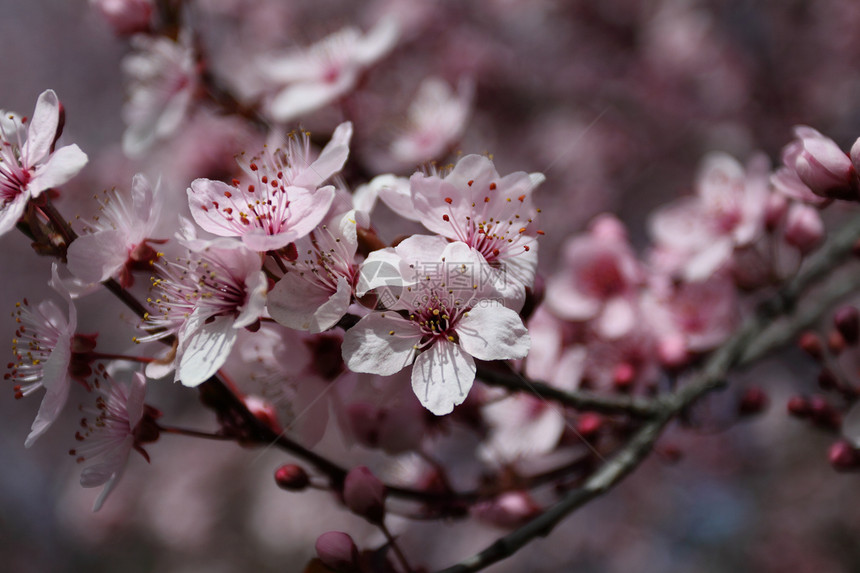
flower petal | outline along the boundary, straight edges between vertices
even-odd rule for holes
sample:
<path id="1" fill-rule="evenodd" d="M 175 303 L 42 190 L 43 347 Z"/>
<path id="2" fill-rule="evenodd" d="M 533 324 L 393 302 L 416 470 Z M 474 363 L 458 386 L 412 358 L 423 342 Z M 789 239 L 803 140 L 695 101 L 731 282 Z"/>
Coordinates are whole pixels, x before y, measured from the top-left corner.
<path id="1" fill-rule="evenodd" d="M 384 375 L 392 375 L 412 363 L 415 358 L 415 346 L 420 342 L 421 332 L 415 324 L 392 312 L 373 312 L 363 318 L 345 334 L 342 349 L 342 354 L 348 368 L 354 372 Z"/>
<path id="2" fill-rule="evenodd" d="M 89 283 L 99 283 L 109 278 L 122 268 L 128 258 L 125 232 L 117 230 L 107 230 L 88 235 L 83 235 L 74 240 L 68 248 L 68 269 L 78 278 Z"/>
<path id="3" fill-rule="evenodd" d="M 51 146 L 54 142 L 59 124 L 60 108 L 60 102 L 55 92 L 49 89 L 40 94 L 32 117 L 29 126 L 27 138 L 22 151 L 22 161 L 26 167 L 32 167 L 39 162 L 49 154 Z"/>
<path id="4" fill-rule="evenodd" d="M 73 144 L 62 148 L 54 152 L 46 163 L 38 167 L 33 178 L 28 185 L 28 190 L 32 197 L 37 197 L 42 191 L 65 183 L 77 174 L 88 162 L 88 157 L 78 146 Z"/>
<path id="5" fill-rule="evenodd" d="M 455 329 L 459 338 L 460 347 L 472 356 L 482 360 L 499 360 L 524 358 L 528 353 L 531 341 L 527 330 L 518 314 L 496 302 L 486 300 L 463 315 Z"/>
<path id="6" fill-rule="evenodd" d="M 182 341 L 180 345 L 181 356 L 176 374 L 176 379 L 181 381 L 184 386 L 195 387 L 214 375 L 227 359 L 237 338 L 237 329 L 233 328 L 233 321 L 231 316 L 220 316 L 207 323 L 198 316 L 191 315 L 179 336 Z"/>
<path id="7" fill-rule="evenodd" d="M 416 358 L 412 373 L 412 387 L 421 404 L 437 416 L 450 413 L 454 406 L 461 404 L 465 399 L 474 381 L 476 369 L 474 360 L 457 345 L 441 338 Z"/>

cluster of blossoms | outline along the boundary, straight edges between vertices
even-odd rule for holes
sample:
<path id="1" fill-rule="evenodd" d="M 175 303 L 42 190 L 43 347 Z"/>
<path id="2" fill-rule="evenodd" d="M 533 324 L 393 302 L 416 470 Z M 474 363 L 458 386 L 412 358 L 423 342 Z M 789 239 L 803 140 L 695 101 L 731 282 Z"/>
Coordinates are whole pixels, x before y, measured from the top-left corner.
<path id="1" fill-rule="evenodd" d="M 137 172 L 127 193 L 117 188 L 96 196 L 98 212 L 71 226 L 51 203 L 88 161 L 76 144 L 57 148 L 65 116 L 53 90 L 40 95 L 31 121 L 3 111 L 0 123 L 0 235 L 18 227 L 31 238 L 38 252 L 56 257 L 50 284 L 64 298 L 68 311 L 51 301 L 16 306 L 13 354 L 6 376 L 17 399 L 45 392 L 25 445 L 29 447 L 59 419 L 75 392 L 87 394 L 70 454 L 83 465 L 82 486 L 105 486 L 94 505 L 99 510 L 123 474 L 132 450 L 151 460 L 144 446 L 169 433 L 283 447 L 319 470 L 313 477 L 295 464 L 277 471 L 277 485 L 294 492 L 311 486 L 331 488 L 348 509 L 379 528 L 393 548 L 397 547 L 385 524 L 387 495 L 420 500 L 419 518 L 472 517 L 506 528 L 531 520 L 643 424 L 634 408 L 615 407 L 683 387 L 702 362 L 736 333 L 743 317 L 793 277 L 825 239 L 824 208 L 860 201 L 860 142 L 848 153 L 811 127 L 799 126 L 775 170 L 761 154 L 744 164 L 724 152 L 706 155 L 690 193 L 656 210 L 647 221 L 651 244 L 637 252 L 623 223 L 609 213 L 592 217 L 583 231 L 565 240 L 553 267 L 537 259 L 545 249 L 540 190 L 547 175 L 506 170 L 488 154 L 458 154 L 479 90 L 470 75 L 423 78 L 394 138 L 364 155 L 363 141 L 376 127 L 355 111 L 362 83 L 410 32 L 407 20 L 381 18 L 366 34 L 349 26 L 305 48 L 256 54 L 241 89 L 220 82 L 192 31 L 172 24 L 181 17 L 148 1 L 92 1 L 120 35 L 133 35 L 123 69 L 129 80 L 122 151 L 130 158 L 147 158 L 189 126 L 209 140 L 177 160 L 182 184 Z M 804 347 L 823 365 L 821 384 L 844 400 L 833 408 L 821 397 L 792 399 L 790 412 L 843 435 L 831 455 L 840 469 L 860 467 L 860 413 L 857 386 L 840 375 L 858 340 L 858 313 L 844 310 L 828 343 L 807 337 Z M 97 336 L 80 334 L 75 302 L 103 284 L 141 318 L 122 349 L 97 350 Z M 217 414 L 218 430 L 207 432 L 170 427 L 147 401 L 147 389 L 166 377 L 198 391 L 203 403 Z M 376 476 L 391 469 L 343 468 L 311 450 L 334 432 L 348 448 L 358 445 L 396 456 L 408 484 L 386 487 Z M 371 571 L 349 535 L 331 531 L 315 545 L 323 564 L 334 570 Z M 462 494 L 444 465 L 446 438 L 467 443 L 473 493 Z M 531 471 L 533 461 L 571 452 L 585 457 L 539 475 Z M 311 116 L 331 135 L 325 144 L 305 129 L 289 130 L 284 124 Z M 738 416 L 760 410 L 767 399 L 760 391 L 748 391 L 738 406 Z M 555 491 L 543 495 L 533 490 L 560 475 Z M 606 408 L 566 407 L 582 397 Z M 244 121 L 238 128 L 212 112 Z M 394 569 L 411 570 L 401 554 Z"/>

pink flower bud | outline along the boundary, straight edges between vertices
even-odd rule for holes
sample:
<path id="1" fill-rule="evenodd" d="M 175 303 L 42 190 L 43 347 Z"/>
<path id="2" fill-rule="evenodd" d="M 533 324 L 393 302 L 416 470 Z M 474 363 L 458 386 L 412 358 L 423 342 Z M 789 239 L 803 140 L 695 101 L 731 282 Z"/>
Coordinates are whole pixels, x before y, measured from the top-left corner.
<path id="1" fill-rule="evenodd" d="M 790 415 L 799 418 L 805 418 L 809 416 L 811 412 L 809 401 L 804 396 L 792 396 L 787 403 L 787 409 Z"/>
<path id="2" fill-rule="evenodd" d="M 771 193 L 768 197 L 765 209 L 765 222 L 766 228 L 770 231 L 774 230 L 785 215 L 788 209 L 788 198 L 783 193 Z"/>
<path id="3" fill-rule="evenodd" d="M 814 208 L 800 203 L 796 203 L 789 208 L 787 217 L 784 237 L 787 243 L 795 247 L 803 254 L 807 254 L 816 248 L 824 238 L 825 233 L 824 226 L 818 211 Z"/>
<path id="4" fill-rule="evenodd" d="M 129 35 L 148 31 L 153 8 L 152 0 L 93 0 L 95 7 L 111 25 L 117 35 Z"/>
<path id="5" fill-rule="evenodd" d="M 513 528 L 518 527 L 537 515 L 542 510 L 526 491 L 511 491 L 503 494 L 494 500 L 477 504 L 472 510 L 476 518 L 486 523 L 504 528 Z"/>
<path id="6" fill-rule="evenodd" d="M 589 439 L 594 438 L 603 426 L 603 417 L 598 414 L 590 412 L 586 412 L 579 417 L 576 424 L 576 429 L 582 438 Z"/>
<path id="7" fill-rule="evenodd" d="M 672 336 L 663 339 L 658 343 L 657 354 L 662 365 L 666 368 L 672 370 L 678 370 L 687 364 L 689 356 L 687 344 L 683 336 Z"/>
<path id="8" fill-rule="evenodd" d="M 346 477 L 343 490 L 344 502 L 351 511 L 373 523 L 380 523 L 384 516 L 385 486 L 367 467 L 361 466 L 350 471 Z"/>
<path id="9" fill-rule="evenodd" d="M 816 361 L 821 361 L 823 358 L 823 345 L 819 335 L 812 331 L 806 331 L 801 335 L 798 345 L 799 343 L 800 348 Z"/>
<path id="10" fill-rule="evenodd" d="M 793 166 L 799 178 L 817 195 L 829 198 L 852 200 L 858 200 L 858 184 L 857 173 L 850 157 L 833 141 L 811 128 L 799 125 L 795 130 L 795 135 L 803 147 L 795 158 Z"/>
<path id="11" fill-rule="evenodd" d="M 768 395 L 761 389 L 757 387 L 748 387 L 742 394 L 738 407 L 738 411 L 741 416 L 748 416 L 758 414 L 767 408 L 769 401 Z"/>
<path id="12" fill-rule="evenodd" d="M 854 471 L 860 469 L 860 453 L 850 444 L 847 441 L 841 440 L 832 444 L 828 452 L 829 461 L 836 471 Z"/>
<path id="13" fill-rule="evenodd" d="M 350 536 L 346 533 L 334 531 L 330 531 L 319 536 L 315 544 L 317 554 L 324 565 L 336 571 L 348 573 L 354 571 L 358 571 L 358 549 Z"/>
<path id="14" fill-rule="evenodd" d="M 837 329 L 842 336 L 845 342 L 852 345 L 857 343 L 860 338 L 860 313 L 855 306 L 845 306 L 838 309 L 834 316 L 834 322 Z"/>
<path id="15" fill-rule="evenodd" d="M 300 491 L 305 489 L 310 483 L 309 477 L 303 468 L 294 464 L 285 464 L 278 468 L 275 473 L 275 480 L 278 486 L 289 491 Z"/>

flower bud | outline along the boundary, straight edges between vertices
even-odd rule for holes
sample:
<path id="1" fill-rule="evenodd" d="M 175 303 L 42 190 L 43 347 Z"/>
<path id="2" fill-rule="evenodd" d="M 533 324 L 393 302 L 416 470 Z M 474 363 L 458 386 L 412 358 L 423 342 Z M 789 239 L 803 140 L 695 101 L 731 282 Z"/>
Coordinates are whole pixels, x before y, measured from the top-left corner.
<path id="1" fill-rule="evenodd" d="M 355 571 L 358 571 L 358 562 L 359 556 L 357 547 L 350 536 L 346 533 L 334 531 L 330 531 L 319 536 L 315 543 L 315 547 L 317 554 L 324 565 L 335 571 L 347 573 Z"/>
<path id="2" fill-rule="evenodd" d="M 804 255 L 809 253 L 819 246 L 825 235 L 824 226 L 818 211 L 813 207 L 799 203 L 795 203 L 789 209 L 786 219 L 784 234 L 785 241 L 799 250 Z"/>
<path id="3" fill-rule="evenodd" d="M 783 193 L 771 193 L 768 198 L 765 208 L 765 225 L 768 231 L 772 231 L 776 229 L 788 210 L 788 199 Z"/>
<path id="4" fill-rule="evenodd" d="M 795 130 L 795 135 L 802 147 L 795 158 L 793 166 L 799 178 L 817 195 L 827 198 L 853 200 L 858 200 L 858 186 L 857 173 L 850 157 L 832 140 L 813 129 L 805 126 L 797 126 Z"/>
<path id="5" fill-rule="evenodd" d="M 754 415 L 760 413 L 767 408 L 769 401 L 768 395 L 761 389 L 757 387 L 750 387 L 745 389 L 741 397 L 738 407 L 739 415 L 744 416 Z"/>
<path id="6" fill-rule="evenodd" d="M 844 350 L 846 345 L 845 340 L 841 334 L 838 330 L 834 330 L 829 332 L 827 339 L 827 344 L 828 348 L 832 354 L 837 356 Z"/>
<path id="7" fill-rule="evenodd" d="M 811 407 L 808 400 L 802 396 L 792 396 L 787 403 L 787 409 L 790 415 L 799 418 L 807 418 L 811 413 Z"/>
<path id="8" fill-rule="evenodd" d="M 344 502 L 351 511 L 373 523 L 380 523 L 384 516 L 385 486 L 367 467 L 361 466 L 350 471 L 346 477 L 343 489 Z"/>
<path id="9" fill-rule="evenodd" d="M 845 306 L 838 309 L 834 316 L 834 322 L 837 329 L 842 336 L 845 342 L 852 345 L 856 344 L 860 338 L 860 313 L 855 306 Z"/>
<path id="10" fill-rule="evenodd" d="M 95 7 L 111 25 L 117 35 L 123 36 L 147 32 L 150 26 L 150 20 L 153 10 L 152 0 L 94 0 Z"/>
<path id="11" fill-rule="evenodd" d="M 598 414 L 590 412 L 586 412 L 579 417 L 576 424 L 576 430 L 584 439 L 591 439 L 595 437 L 603 425 L 603 417 Z"/>
<path id="12" fill-rule="evenodd" d="M 658 343 L 657 354 L 662 365 L 669 370 L 678 370 L 686 365 L 689 358 L 687 344 L 683 336 L 674 336 L 665 338 Z"/>
<path id="13" fill-rule="evenodd" d="M 473 515 L 478 519 L 489 524 L 504 528 L 515 528 L 525 523 L 540 513 L 541 509 L 528 493 L 524 491 L 511 491 L 502 494 L 495 499 L 477 504 L 472 509 Z"/>
<path id="14" fill-rule="evenodd" d="M 821 361 L 824 355 L 822 342 L 818 334 L 812 331 L 806 331 L 801 336 L 799 342 L 800 348 L 816 361 Z"/>
<path id="15" fill-rule="evenodd" d="M 820 372 L 817 379 L 818 384 L 821 389 L 826 391 L 835 389 L 839 387 L 839 381 L 835 374 L 829 368 L 823 368 Z"/>
<path id="16" fill-rule="evenodd" d="M 278 468 L 275 473 L 275 481 L 280 488 L 290 491 L 300 491 L 305 489 L 310 483 L 309 476 L 303 468 L 294 464 L 285 464 Z"/>
<path id="17" fill-rule="evenodd" d="M 630 391 L 636 376 L 636 369 L 630 364 L 625 362 L 617 365 L 613 371 L 613 382 L 616 389 L 623 392 Z"/>
<path id="18" fill-rule="evenodd" d="M 850 444 L 846 441 L 840 440 L 832 444 L 828 452 L 829 461 L 836 471 L 854 471 L 860 469 L 860 453 Z"/>

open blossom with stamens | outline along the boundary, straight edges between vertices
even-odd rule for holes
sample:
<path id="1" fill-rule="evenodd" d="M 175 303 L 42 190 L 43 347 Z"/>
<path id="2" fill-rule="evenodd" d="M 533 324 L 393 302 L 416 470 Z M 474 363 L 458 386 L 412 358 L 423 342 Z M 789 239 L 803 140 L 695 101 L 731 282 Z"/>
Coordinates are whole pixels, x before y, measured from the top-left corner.
<path id="1" fill-rule="evenodd" d="M 77 314 L 68 292 L 58 277 L 57 263 L 53 263 L 51 286 L 65 298 L 69 306 L 68 318 L 52 300 L 44 301 L 34 308 L 26 301 L 19 303 L 13 315 L 17 324 L 13 346 L 15 361 L 9 364 L 10 371 L 4 377 L 13 381 L 16 398 L 22 398 L 41 388 L 46 390 L 39 411 L 25 442 L 25 447 L 30 447 L 50 426 L 58 416 L 67 401 L 70 387 L 70 368 L 72 356 L 72 343 L 77 325 Z"/>
<path id="2" fill-rule="evenodd" d="M 80 482 L 83 487 L 89 488 L 105 485 L 94 504 L 93 511 L 98 511 L 122 475 L 132 449 L 136 449 L 148 460 L 148 456 L 141 446 L 141 441 L 153 438 L 146 433 L 148 419 L 155 417 L 152 411 L 148 418 L 143 417 L 147 408 L 144 403 L 146 390 L 146 380 L 143 374 L 135 373 L 129 386 L 115 381 L 105 373 L 104 379 L 95 383 L 97 398 L 94 405 L 80 410 L 91 417 L 82 419 L 82 429 L 74 436 L 81 443 L 69 452 L 80 463 L 99 460 L 83 469 Z"/>
<path id="3" fill-rule="evenodd" d="M 226 361 L 236 340 L 237 330 L 255 324 L 264 312 L 267 283 L 259 254 L 247 249 L 240 242 L 228 239 L 209 241 L 191 239 L 185 242 L 193 249 L 186 260 L 160 262 L 156 266 L 160 275 L 153 279 L 154 295 L 148 299 L 155 310 L 146 317 L 146 327 L 161 330 L 137 340 L 141 342 L 158 339 L 176 333 L 178 340 L 175 360 L 176 370 L 175 379 L 190 387 L 197 386 L 215 373 Z"/>
<path id="4" fill-rule="evenodd" d="M 100 214 L 86 225 L 86 234 L 81 235 L 68 247 L 68 269 L 81 280 L 91 283 L 101 282 L 118 275 L 123 286 L 127 288 L 133 284 L 132 270 L 149 269 L 149 264 L 156 256 L 156 252 L 147 242 L 157 225 L 162 205 L 157 199 L 151 185 L 142 174 L 137 174 L 133 179 L 130 204 L 122 195 L 114 191 L 101 200 Z"/>
<path id="5" fill-rule="evenodd" d="M 178 129 L 188 112 L 197 84 L 195 59 L 189 34 L 181 34 L 178 42 L 168 38 L 137 35 L 130 40 L 135 51 L 122 61 L 123 72 L 129 79 L 129 97 L 123 109 L 123 118 L 127 126 L 122 142 L 123 151 L 130 157 L 140 156 L 157 141 L 168 138 Z"/>
<path id="6" fill-rule="evenodd" d="M 195 179 L 187 191 L 192 216 L 199 226 L 209 232 L 222 237 L 240 237 L 249 248 L 259 251 L 276 250 L 310 233 L 325 217 L 335 196 L 335 186 L 322 184 L 343 167 L 349 152 L 349 143 L 352 133 L 352 123 L 346 122 L 336 128 L 331 140 L 317 157 L 311 149 L 308 133 L 290 134 L 286 146 L 272 151 L 267 147 L 260 155 L 247 159 L 242 154 L 237 160 L 245 173 L 243 180 L 234 179 L 231 185 L 207 179 Z"/>
<path id="7" fill-rule="evenodd" d="M 409 110 L 408 129 L 391 144 L 391 154 L 399 161 L 413 165 L 438 158 L 457 142 L 464 130 L 474 91 L 474 84 L 467 80 L 460 81 L 455 95 L 446 81 L 433 77 L 425 80 L 421 85 Z"/>
<path id="8" fill-rule="evenodd" d="M 533 207 L 531 197 L 532 190 L 545 179 L 543 175 L 517 172 L 501 178 L 490 159 L 479 155 L 467 155 L 459 160 L 447 175 L 415 173 L 410 180 L 414 209 L 422 214 L 421 223 L 430 230 L 448 238 L 463 242 L 477 251 L 493 281 L 495 287 L 502 295 L 505 305 L 515 310 L 521 309 L 525 299 L 525 289 L 533 285 L 537 261 L 537 235 L 542 232 L 534 228 L 534 219 L 539 210 Z"/>
<path id="9" fill-rule="evenodd" d="M 13 228 L 23 213 L 28 201 L 50 188 L 65 183 L 80 171 L 87 162 L 87 156 L 74 144 L 52 151 L 61 130 L 61 105 L 54 90 L 46 90 L 39 97 L 29 126 L 25 128 L 26 119 L 0 109 L 0 236 Z"/>
<path id="10" fill-rule="evenodd" d="M 398 28 L 393 19 L 384 19 L 365 35 L 355 28 L 347 27 L 329 36 L 307 48 L 298 50 L 285 56 L 268 58 L 260 63 L 262 73 L 273 83 L 282 87 L 269 104 L 269 112 L 276 121 L 288 122 L 328 105 L 354 88 L 364 70 L 388 53 L 393 48 L 398 36 Z"/>
<path id="11" fill-rule="evenodd" d="M 461 242 L 450 243 L 441 237 L 413 236 L 400 243 L 396 248 L 372 252 L 361 268 L 385 263 L 398 270 L 402 291 L 399 300 L 389 305 L 390 311 L 370 313 L 349 330 L 344 338 L 343 355 L 348 367 L 355 372 L 390 375 L 415 362 L 411 377 L 413 390 L 421 403 L 436 415 L 447 414 L 464 401 L 474 381 L 476 369 L 474 359 L 499 360 L 522 358 L 529 352 L 530 340 L 526 329 L 517 313 L 490 297 L 498 295 L 493 283 L 477 273 L 487 264 L 476 250 Z M 380 286 L 390 285 L 390 277 L 373 274 L 357 288 L 357 296 Z"/>
<path id="12" fill-rule="evenodd" d="M 355 257 L 358 245 L 357 235 L 358 217 L 363 227 L 368 227 L 369 221 L 364 214 L 353 210 L 329 219 L 328 223 L 318 227 L 307 236 L 295 242 L 297 257 L 294 261 L 282 261 L 286 268 L 285 274 L 268 295 L 268 311 L 278 323 L 291 328 L 318 333 L 333 327 L 346 313 L 352 298 L 353 289 L 357 276 Z"/>

